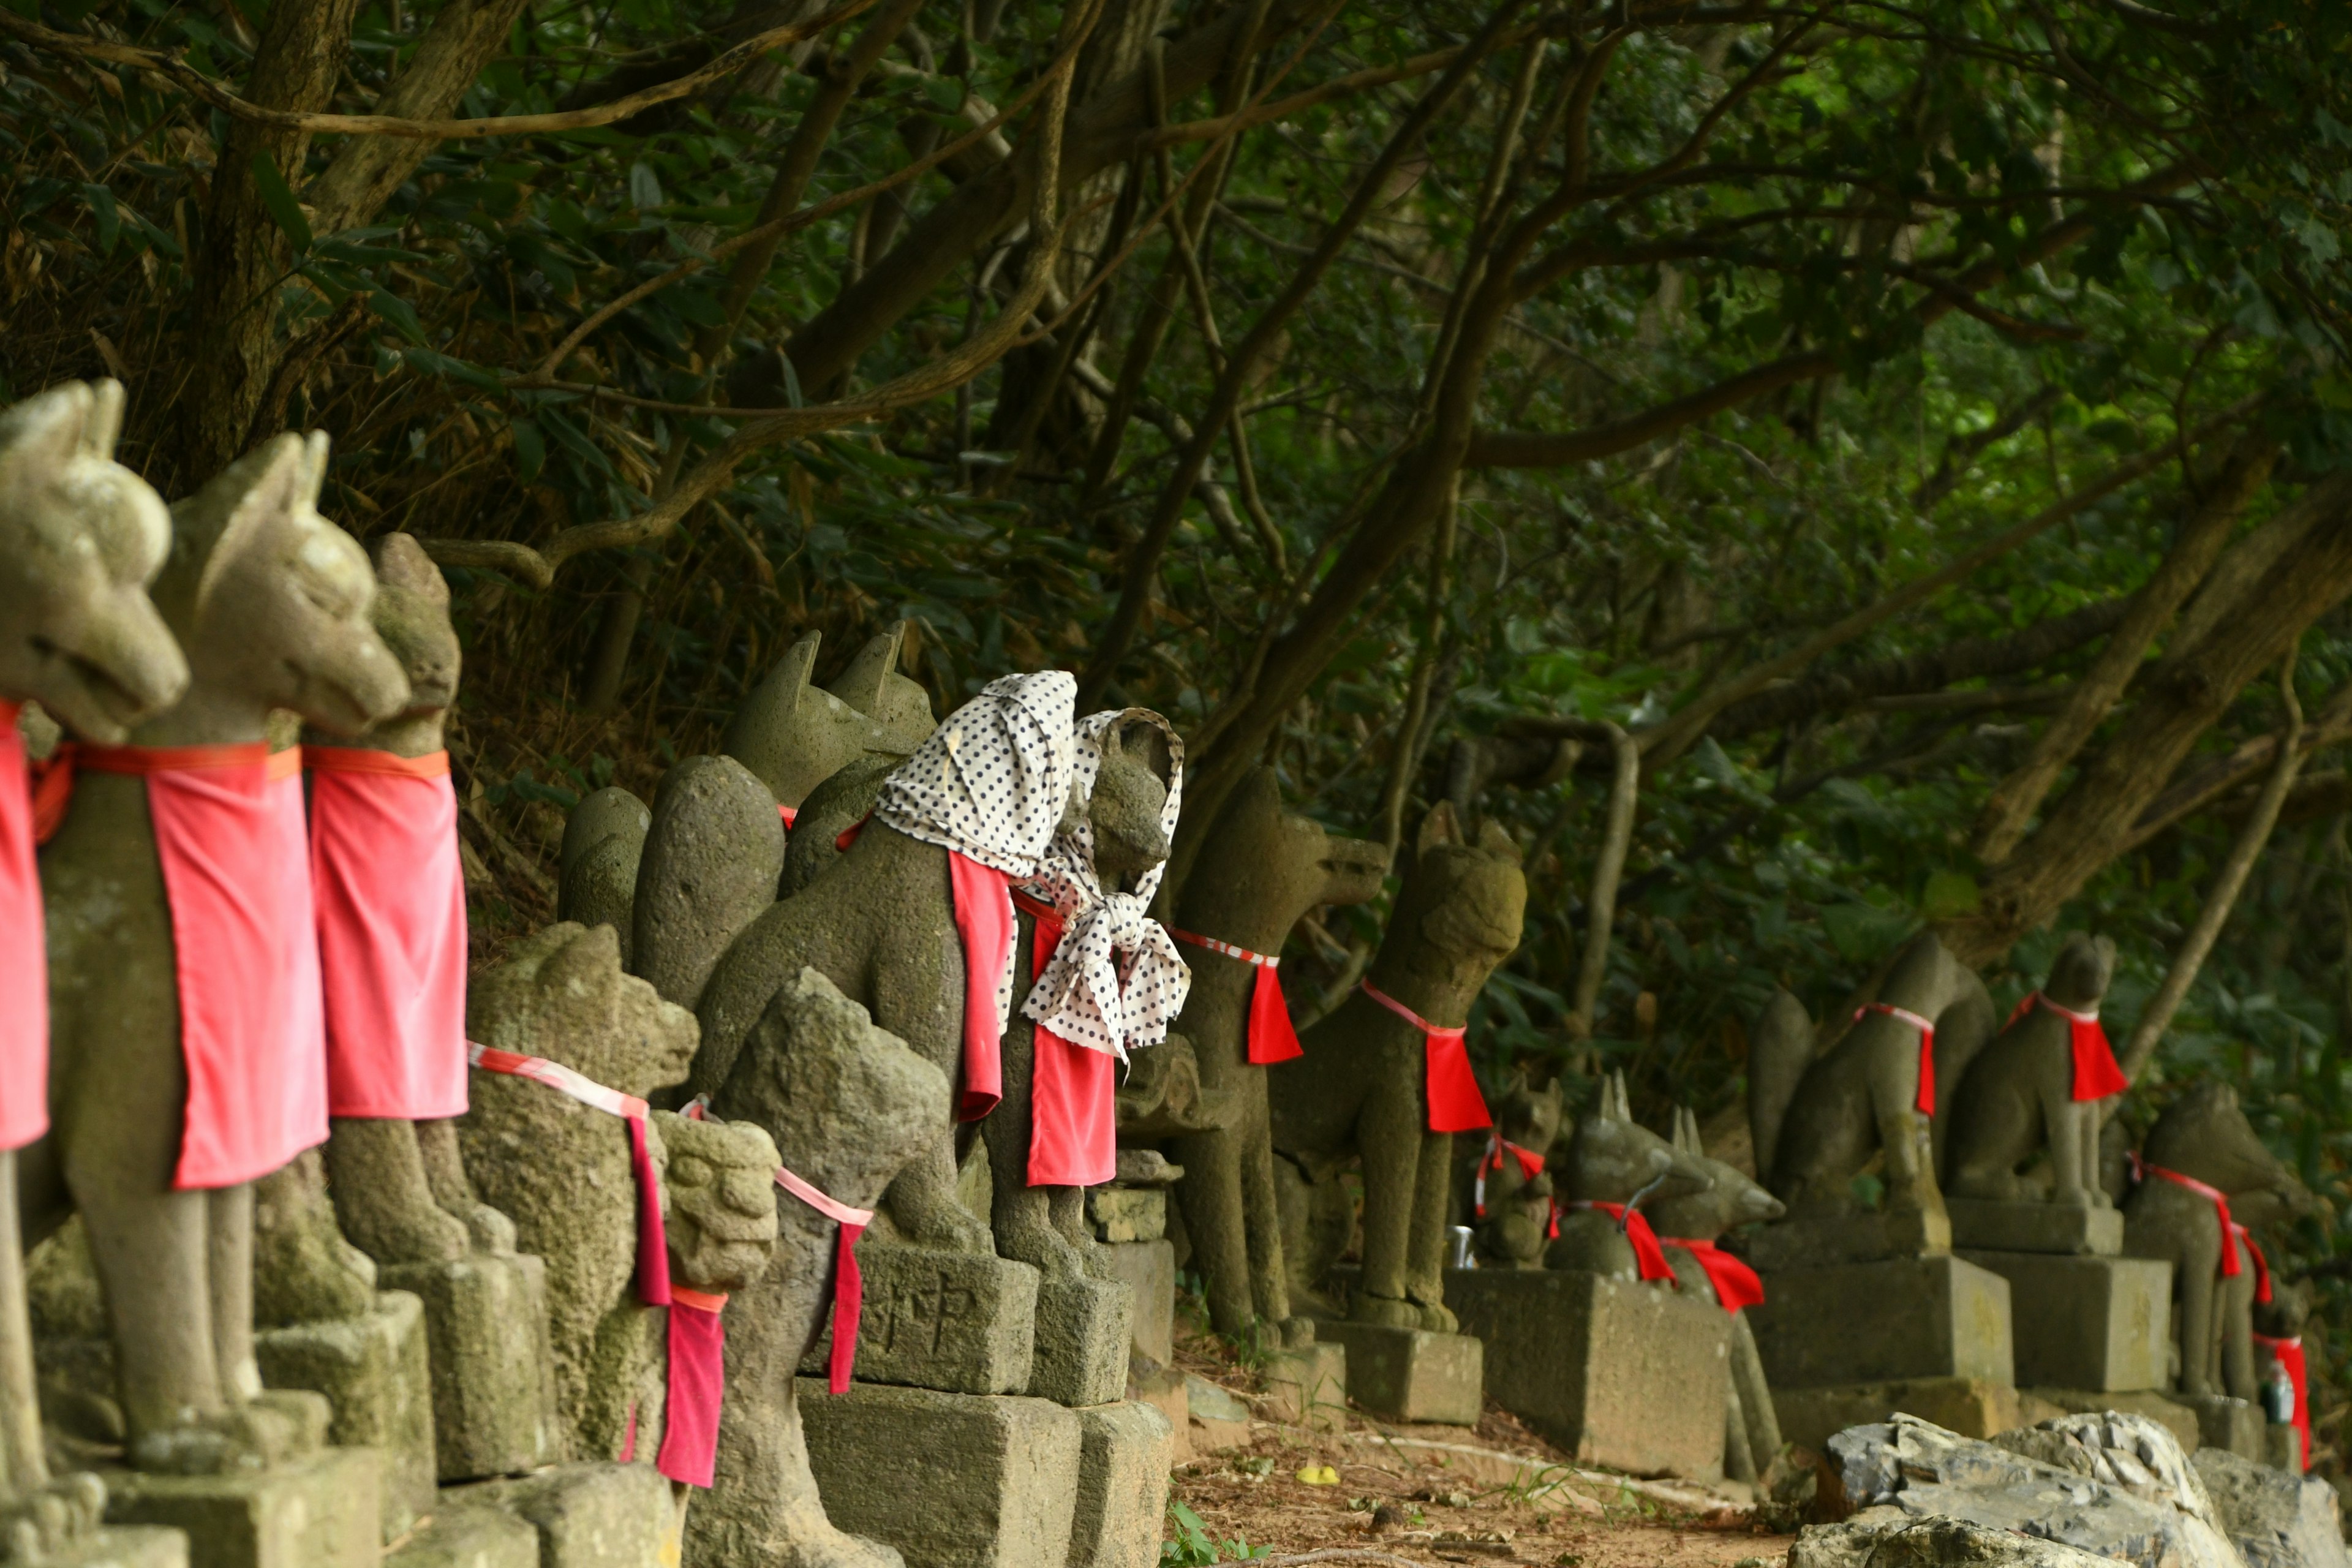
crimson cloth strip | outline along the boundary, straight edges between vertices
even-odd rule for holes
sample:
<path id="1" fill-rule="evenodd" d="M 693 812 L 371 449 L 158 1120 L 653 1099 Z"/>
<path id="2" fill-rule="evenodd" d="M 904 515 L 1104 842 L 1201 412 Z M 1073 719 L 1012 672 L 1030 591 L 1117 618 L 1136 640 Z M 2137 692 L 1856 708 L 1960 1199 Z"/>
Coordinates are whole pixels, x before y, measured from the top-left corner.
<path id="1" fill-rule="evenodd" d="M 2038 990 L 2020 1001 L 2004 1026 L 2013 1026 L 2037 1004 L 2068 1021 L 2073 1070 L 2071 1098 L 2079 1102 L 2101 1100 L 2126 1091 L 2130 1085 L 2119 1068 L 2096 1011 L 2082 1012 L 2061 1005 Z"/>
<path id="2" fill-rule="evenodd" d="M 449 755 L 446 750 L 412 757 L 403 756 L 389 752 L 356 746 L 310 746 L 300 748 L 301 766 L 314 772 L 372 773 L 416 778 L 446 777 L 450 772 Z"/>
<path id="3" fill-rule="evenodd" d="M 1359 984 L 1363 994 L 1413 1026 L 1423 1035 L 1425 1046 L 1425 1086 L 1428 1109 L 1427 1128 L 1431 1132 L 1448 1133 L 1485 1130 L 1493 1122 L 1467 1059 L 1465 1046 L 1466 1026 L 1438 1026 L 1380 990 L 1368 980 Z"/>
<path id="4" fill-rule="evenodd" d="M 855 1257 L 856 1241 L 873 1218 L 873 1211 L 843 1205 L 786 1168 L 780 1167 L 774 1172 L 775 1184 L 807 1205 L 837 1223 L 836 1269 L 832 1315 L 833 1339 L 828 1369 L 830 1392 L 838 1395 L 846 1392 L 850 1384 L 859 1334 L 863 1281 Z"/>
<path id="5" fill-rule="evenodd" d="M 662 1443 L 656 1458 L 656 1471 L 672 1480 L 709 1490 L 713 1483 L 717 1436 L 723 1406 L 725 1339 L 722 1314 L 728 1297 L 673 1285 L 667 1324 L 667 1384 Z"/>
<path id="6" fill-rule="evenodd" d="M 2253 1260 L 2256 1274 L 2255 1300 L 2266 1304 L 2273 1300 L 2271 1278 L 2266 1258 L 2247 1226 L 2232 1221 L 2231 1226 L 2232 1237 L 2245 1248 Z"/>
<path id="7" fill-rule="evenodd" d="M 1526 1180 L 1531 1182 L 1544 1171 L 1545 1156 L 1535 1151 L 1504 1139 L 1496 1129 L 1475 1169 L 1474 1183 L 1474 1205 L 1476 1215 L 1483 1219 L 1486 1215 L 1486 1191 L 1488 1174 L 1500 1172 L 1507 1154 L 1517 1163 Z M 1556 1239 L 1559 1235 L 1559 1203 L 1555 1195 L 1548 1203 L 1548 1238 Z"/>
<path id="8" fill-rule="evenodd" d="M 2309 1470 L 2311 1435 L 2307 1392 L 2307 1366 L 2301 1337 L 2276 1338 L 2257 1333 L 2252 1336 L 2254 1342 L 2266 1348 L 2287 1373 L 2294 1391 L 2294 1407 L 2292 1424 L 2297 1428 L 2301 1439 L 2302 1468 Z"/>
<path id="9" fill-rule="evenodd" d="M 2221 1235 L 2221 1251 L 2219 1272 L 2221 1278 L 2234 1278 L 2243 1271 L 2235 1239 L 2240 1230 L 2231 1217 L 2226 1194 L 2217 1188 L 2180 1173 L 2143 1162 L 2135 1154 L 2131 1163 L 2143 1177 L 2151 1175 L 2177 1184 L 2213 1203 Z"/>
<path id="10" fill-rule="evenodd" d="M 1030 1132 L 1026 1175 L 1028 1186 L 1096 1186 L 1116 1176 L 1116 1060 L 1109 1053 L 1086 1048 L 1033 1020 L 1030 1094 Z M 1014 909 L 1033 918 L 1031 983 L 1042 977 L 1064 939 L 1066 925 L 1057 908 L 1016 889 L 1010 894 Z"/>
<path id="11" fill-rule="evenodd" d="M 788 832 L 795 826 L 799 808 L 780 804 L 778 808 L 781 821 Z"/>
<path id="12" fill-rule="evenodd" d="M 1915 1107 L 1920 1114 L 1933 1116 L 1936 1105 L 1936 1091 L 1933 1054 L 1934 1026 L 1932 1021 L 1916 1013 L 1885 1003 L 1872 1003 L 1857 1010 L 1853 1017 L 1859 1022 L 1866 1013 L 1877 1013 L 1892 1016 L 1918 1029 L 1920 1036 L 1920 1047 Z"/>
<path id="13" fill-rule="evenodd" d="M 1639 1276 L 1643 1281 L 1672 1281 L 1675 1277 L 1664 1256 L 1661 1244 L 1645 1215 L 1623 1204 L 1579 1199 L 1563 1205 L 1570 1208 L 1601 1212 L 1617 1220 L 1636 1256 Z"/>
<path id="14" fill-rule="evenodd" d="M 1279 956 L 1259 953 L 1241 946 L 1172 927 L 1164 927 L 1174 940 L 1212 951 L 1253 965 L 1255 972 L 1246 1033 L 1246 1059 L 1254 1065 L 1266 1066 L 1300 1057 L 1304 1053 L 1277 977 Z"/>
<path id="15" fill-rule="evenodd" d="M 1744 1260 L 1722 1249 L 1711 1239 L 1667 1237 L 1661 1238 L 1664 1246 L 1686 1251 L 1706 1274 L 1719 1303 L 1727 1313 L 1736 1313 L 1747 1306 L 1760 1304 L 1765 1299 L 1763 1284 L 1756 1270 Z"/>

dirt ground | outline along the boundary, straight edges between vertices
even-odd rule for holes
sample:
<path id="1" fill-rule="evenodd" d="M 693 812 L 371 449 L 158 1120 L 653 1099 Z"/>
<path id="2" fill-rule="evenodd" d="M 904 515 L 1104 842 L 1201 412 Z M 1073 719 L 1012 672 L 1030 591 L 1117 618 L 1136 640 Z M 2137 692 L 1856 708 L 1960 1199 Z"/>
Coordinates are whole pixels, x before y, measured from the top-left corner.
<path id="1" fill-rule="evenodd" d="M 1779 1568 L 1792 1537 L 1765 1532 L 1732 1487 L 1717 1493 L 1675 1483 L 1645 1483 L 1577 1465 L 1491 1403 L 1478 1428 L 1389 1426 L 1349 1411 L 1343 1432 L 1319 1432 L 1263 1421 L 1216 1429 L 1192 1425 L 1194 1453 L 1173 1474 L 1171 1499 L 1192 1510 L 1225 1562 L 1268 1551 L 1271 1563 L 1486 1563 L 1567 1568 Z M 1247 1379 L 1196 1363 L 1192 1369 L 1241 1393 Z M 1203 1452 L 1207 1441 L 1236 1444 Z M 1208 1562 L 1197 1553 L 1171 1561 Z"/>

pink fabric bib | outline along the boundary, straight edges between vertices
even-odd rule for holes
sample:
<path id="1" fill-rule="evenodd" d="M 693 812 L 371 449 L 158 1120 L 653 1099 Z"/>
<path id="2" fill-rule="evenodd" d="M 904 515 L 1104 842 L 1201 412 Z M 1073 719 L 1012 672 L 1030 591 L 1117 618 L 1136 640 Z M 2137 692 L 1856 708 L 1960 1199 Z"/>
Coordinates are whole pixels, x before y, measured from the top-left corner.
<path id="1" fill-rule="evenodd" d="M 75 746 L 71 763 L 83 771 L 143 775 L 172 923 L 187 1099 L 174 1186 L 181 1190 L 234 1187 L 277 1170 L 328 1136 L 323 1035 L 298 752 L 271 754 L 255 744 L 162 748 Z"/>
<path id="2" fill-rule="evenodd" d="M 18 704 L 0 700 L 0 1149 L 16 1149 L 37 1140 L 47 1131 L 47 1007 L 44 913 L 35 855 L 32 805 L 25 748 L 16 725 Z"/>
<path id="3" fill-rule="evenodd" d="M 360 748 L 311 747 L 303 755 L 311 773 L 310 856 L 323 991 L 330 1113 L 336 1117 L 430 1120 L 461 1116 L 467 1108 L 465 1022 L 467 930 L 456 822 L 457 807 L 446 752 L 412 759 Z"/>

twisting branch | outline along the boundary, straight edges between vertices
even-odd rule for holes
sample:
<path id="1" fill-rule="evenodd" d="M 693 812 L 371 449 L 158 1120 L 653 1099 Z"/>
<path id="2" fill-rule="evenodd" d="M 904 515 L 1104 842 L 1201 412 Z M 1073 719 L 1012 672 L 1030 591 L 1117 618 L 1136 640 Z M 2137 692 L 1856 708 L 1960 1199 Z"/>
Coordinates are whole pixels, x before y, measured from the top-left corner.
<path id="1" fill-rule="evenodd" d="M 1588 1038 L 1592 1032 L 1601 989 L 1605 980 L 1618 890 L 1634 823 L 1641 767 L 1641 751 L 1637 741 L 1613 723 L 1606 725 L 1612 754 L 1613 773 L 1605 834 L 1595 866 L 1588 902 L 1587 929 L 1572 1008 L 1566 1028 L 1573 1039 Z"/>

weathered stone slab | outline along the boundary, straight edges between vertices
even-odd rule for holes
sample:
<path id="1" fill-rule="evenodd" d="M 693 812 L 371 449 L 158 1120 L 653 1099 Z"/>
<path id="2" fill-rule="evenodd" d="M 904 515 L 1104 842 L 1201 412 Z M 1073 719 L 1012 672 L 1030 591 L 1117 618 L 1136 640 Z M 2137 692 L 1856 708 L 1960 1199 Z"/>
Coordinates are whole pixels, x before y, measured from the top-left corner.
<path id="1" fill-rule="evenodd" d="M 1026 1393 L 1072 1406 L 1105 1405 L 1123 1396 L 1135 1312 L 1133 1295 L 1124 1283 L 1085 1278 L 1040 1280 L 1036 1292 L 1033 1363 Z"/>
<path id="2" fill-rule="evenodd" d="M 1573 1270 L 1449 1270 L 1444 1293 L 1465 1332 L 1484 1341 L 1484 1387 L 1489 1395 L 1579 1459 L 1643 1474 L 1712 1479 L 1722 1474 L 1726 1432 L 1728 1317 L 1715 1305 L 1669 1289 Z M 1353 1392 L 1357 1370 L 1351 1359 L 1349 1376 Z"/>
<path id="3" fill-rule="evenodd" d="M 2221 1527 L 2238 1547 L 2249 1568 L 2347 1568 L 2352 1560 L 2346 1548 L 2339 1501 L 2333 1489 L 2324 1481 L 2301 1475 L 2299 1452 L 2293 1472 L 2219 1449 L 2204 1447 L 2192 1461 L 2209 1494 Z M 2294 1433 L 2294 1427 L 2272 1428 Z"/>
<path id="4" fill-rule="evenodd" d="M 477 1254 L 455 1261 L 381 1268 L 380 1282 L 421 1299 L 432 1374 L 432 1406 L 437 1479 L 451 1483 L 525 1472 L 556 1459 L 556 1429 L 551 1415 L 551 1370 L 543 1262 L 535 1256 Z"/>
<path id="5" fill-rule="evenodd" d="M 1852 1426 L 1885 1423 L 1898 1415 L 1914 1416 L 1965 1436 L 1982 1439 L 2027 1423 L 2023 1399 L 2015 1388 L 1974 1378 L 1929 1378 L 1799 1389 L 1773 1388 L 1773 1405 L 1783 1440 L 1820 1451 L 1832 1435 Z"/>
<path id="6" fill-rule="evenodd" d="M 1076 1413 L 1051 1401 L 1018 1396 L 989 1397 L 859 1383 L 843 1396 L 829 1396 L 821 1380 L 803 1379 L 799 1402 L 813 1469 L 828 1517 L 837 1528 L 895 1547 L 913 1568 L 1065 1568 L 1069 1557 L 1079 1482 L 1084 1427 Z"/>
<path id="7" fill-rule="evenodd" d="M 1175 1433 L 1164 1415 L 1149 1404 L 1125 1402 L 1076 1409 L 1081 1434 L 1078 1483 L 1067 1568 L 1152 1568 L 1160 1563 Z"/>
<path id="8" fill-rule="evenodd" d="M 1746 1257 L 1759 1270 L 1827 1267 L 1840 1264 L 1937 1256 L 1948 1253 L 1952 1246 L 1951 1226 L 1947 1215 L 1916 1211 L 1868 1211 L 1833 1217 L 1799 1216 L 1755 1228 L 1745 1237 Z"/>
<path id="9" fill-rule="evenodd" d="M 163 1527 L 185 1533 L 190 1568 L 377 1568 L 382 1557 L 379 1455 L 365 1448 L 324 1448 L 258 1471 L 188 1478 L 110 1469 L 101 1474 L 109 1491 L 106 1519 L 110 1524 Z"/>
<path id="10" fill-rule="evenodd" d="M 2086 1207 L 2043 1202 L 1947 1198 L 1952 1248 L 1965 1252 L 1974 1250 L 2115 1257 L 2122 1252 L 2123 1217 L 2120 1209 Z"/>
<path id="11" fill-rule="evenodd" d="M 2076 1547 L 1948 1517 L 1916 1518 L 1885 1506 L 1835 1524 L 1806 1526 L 1787 1555 L 1788 1568 L 2104 1568 L 2110 1561 Z"/>
<path id="12" fill-rule="evenodd" d="M 265 1384 L 272 1388 L 310 1390 L 325 1396 L 333 1407 L 328 1439 L 339 1447 L 373 1448 L 380 1456 L 381 1540 L 396 1540 L 435 1505 L 436 1470 L 430 1371 L 422 1302 L 405 1291 L 379 1291 L 374 1312 L 364 1318 L 307 1323 L 257 1331 L 254 1348 Z"/>
<path id="13" fill-rule="evenodd" d="M 102 1529 L 72 1545 L 49 1551 L 39 1559 L 38 1568 L 191 1568 L 187 1538 L 179 1531 L 157 1527 L 113 1527 Z"/>
<path id="14" fill-rule="evenodd" d="M 975 1394 L 1006 1394 L 1029 1388 L 1034 1373 L 1040 1282 L 1036 1268 L 996 1257 L 869 1241 L 860 1243 L 857 1254 L 865 1291 L 856 1374 L 859 1380 Z M 829 1323 L 800 1367 L 804 1374 L 821 1373 L 828 1366 L 833 1329 Z"/>
<path id="15" fill-rule="evenodd" d="M 527 1477 L 479 1483 L 446 1491 L 444 1496 L 460 1507 L 497 1509 L 521 1520 L 535 1530 L 542 1568 L 649 1568 L 679 1561 L 678 1518 L 668 1481 L 649 1465 L 591 1462 L 556 1466 Z"/>
<path id="16" fill-rule="evenodd" d="M 1938 1377 L 1976 1378 L 2014 1385 L 2009 1284 L 2000 1276 L 1954 1257 L 1941 1256 L 1812 1268 L 1782 1268 L 1769 1273 L 1766 1302 L 1747 1310 L 1768 1377 L 1775 1390 Z"/>
<path id="17" fill-rule="evenodd" d="M 1140 1366 L 1131 1363 L 1127 1397 L 1129 1401 L 1148 1404 L 1159 1410 L 1173 1429 L 1171 1463 L 1180 1463 L 1191 1457 L 1190 1405 L 1187 1373 L 1164 1366 Z"/>
<path id="18" fill-rule="evenodd" d="M 452 1492 L 438 1501 L 429 1521 L 415 1532 L 402 1547 L 384 1557 L 383 1568 L 541 1568 L 540 1536 L 537 1529 L 525 1520 L 493 1506 L 458 1502 Z"/>
<path id="19" fill-rule="evenodd" d="M 2171 1267 L 2165 1260 L 2102 1256 L 2060 1256 L 2049 1251 L 1965 1251 L 1955 1255 L 2009 1281 L 2015 1379 L 2021 1384 L 2056 1386 L 2096 1392 L 2153 1391 L 2168 1383 L 2168 1351 L 2170 1338 Z"/>
<path id="20" fill-rule="evenodd" d="M 2289 1424 L 2269 1423 L 2264 1429 L 2265 1449 L 2264 1464 L 2296 1476 L 2304 1474 L 2303 1446 L 2300 1429 Z"/>
<path id="21" fill-rule="evenodd" d="M 1453 1334 L 1342 1321 L 1318 1324 L 1318 1341 L 1338 1344 L 1346 1352 L 1346 1386 L 1352 1400 L 1368 1413 L 1391 1420 L 1475 1426 L 1483 1410 L 1484 1366 L 1481 1341 L 1467 1334 Z"/>
<path id="22" fill-rule="evenodd" d="M 1260 1375 L 1268 1418 L 1322 1431 L 1344 1430 L 1348 1394 L 1346 1351 L 1340 1344 L 1320 1342 L 1302 1347 L 1276 1352 L 1268 1358 Z"/>
<path id="23" fill-rule="evenodd" d="M 2160 1391 L 2100 1392 L 2036 1385 L 2021 1391 L 2021 1397 L 2043 1403 L 2067 1413 L 2093 1413 L 2111 1409 L 2146 1416 L 2166 1426 L 2185 1452 L 2193 1455 L 2202 1446 L 2197 1412 L 2179 1402 L 2179 1396 Z"/>
<path id="24" fill-rule="evenodd" d="M 1167 1225 L 1167 1190 L 1162 1187 L 1101 1186 L 1088 1191 L 1087 1206 L 1098 1239 L 1110 1244 L 1158 1241 L 1165 1237 Z"/>
<path id="25" fill-rule="evenodd" d="M 1113 1276 L 1129 1286 L 1133 1297 L 1133 1326 L 1130 1354 L 1160 1365 L 1172 1360 L 1175 1268 L 1173 1244 L 1164 1239 L 1108 1244 L 1103 1247 Z"/>
<path id="26" fill-rule="evenodd" d="M 2167 1396 L 2196 1415 L 2201 1446 L 2221 1448 L 2260 1463 L 2266 1454 L 2265 1416 L 2260 1406 L 2245 1400 L 2225 1395 L 2198 1395 L 2174 1392 Z"/>

